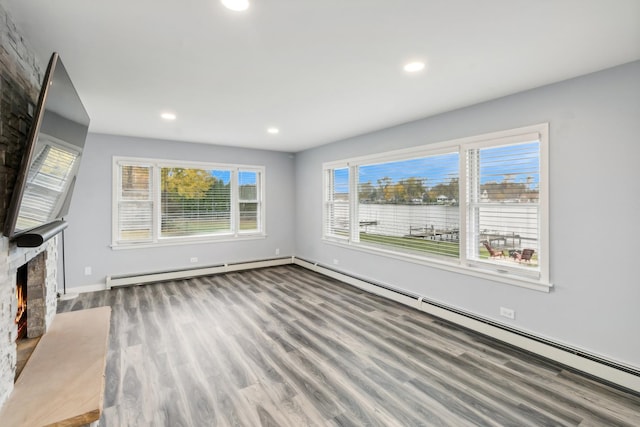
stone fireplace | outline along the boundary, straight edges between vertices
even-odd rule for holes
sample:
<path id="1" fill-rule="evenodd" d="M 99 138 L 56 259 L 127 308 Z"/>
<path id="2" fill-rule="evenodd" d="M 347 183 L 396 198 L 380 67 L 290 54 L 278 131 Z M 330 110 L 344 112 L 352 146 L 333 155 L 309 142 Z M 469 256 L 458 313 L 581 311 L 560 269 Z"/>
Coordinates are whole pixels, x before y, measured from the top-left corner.
<path id="1" fill-rule="evenodd" d="M 42 69 L 32 50 L 21 35 L 12 18 L 0 3 L 0 87 L 0 228 L 4 223 L 16 177 L 26 144 L 27 134 L 31 126 L 32 114 L 42 81 Z M 44 287 L 42 291 L 33 291 L 31 296 L 27 295 L 28 301 L 27 310 L 36 309 L 38 313 L 27 313 L 27 329 L 36 329 L 27 334 L 43 333 L 51 322 L 56 310 L 57 237 L 39 247 L 31 249 L 18 248 L 5 237 L 0 235 L 0 408 L 13 390 L 16 362 L 16 345 L 17 327 L 15 321 L 18 308 L 16 284 L 17 269 L 39 256 L 44 256 Z M 39 292 L 42 297 L 32 303 L 30 299 Z"/>
<path id="2" fill-rule="evenodd" d="M 16 346 L 19 330 L 16 320 L 19 311 L 18 298 L 17 299 L 19 276 L 26 277 L 26 337 L 31 338 L 43 335 L 53 320 L 57 307 L 57 278 L 58 240 L 56 236 L 38 248 L 18 248 L 8 242 L 3 236 L 0 240 L 0 250 L 6 257 L 0 257 L 0 402 L 4 402 L 13 388 L 17 359 Z"/>

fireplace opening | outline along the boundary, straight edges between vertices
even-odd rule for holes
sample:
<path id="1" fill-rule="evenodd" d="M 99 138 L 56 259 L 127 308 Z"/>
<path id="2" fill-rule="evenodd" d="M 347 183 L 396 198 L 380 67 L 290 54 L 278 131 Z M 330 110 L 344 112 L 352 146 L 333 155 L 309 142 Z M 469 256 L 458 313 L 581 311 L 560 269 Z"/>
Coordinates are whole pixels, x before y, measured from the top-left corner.
<path id="1" fill-rule="evenodd" d="M 16 327 L 15 343 L 16 349 L 16 362 L 15 381 L 17 379 L 36 346 L 40 338 L 46 331 L 46 322 L 48 310 L 47 267 L 47 251 L 42 251 L 28 260 L 26 264 L 16 269 L 15 294 L 16 296 L 14 302 L 16 309 L 15 323 Z M 55 314 L 55 305 L 51 309 Z"/>
<path id="2" fill-rule="evenodd" d="M 16 341 L 27 337 L 27 291 L 28 269 L 26 264 L 18 268 L 16 279 L 16 288 L 17 310 L 15 321 L 17 328 L 17 332 Z"/>

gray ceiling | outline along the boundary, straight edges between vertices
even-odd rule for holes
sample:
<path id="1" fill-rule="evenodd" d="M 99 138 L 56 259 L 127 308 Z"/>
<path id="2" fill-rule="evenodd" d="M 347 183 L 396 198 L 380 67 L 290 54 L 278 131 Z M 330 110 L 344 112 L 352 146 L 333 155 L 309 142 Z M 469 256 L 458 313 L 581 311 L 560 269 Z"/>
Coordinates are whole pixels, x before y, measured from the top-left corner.
<path id="1" fill-rule="evenodd" d="M 101 1 L 1 0 L 44 66 L 53 51 L 59 52 L 92 119 L 91 132 L 160 138 L 295 152 L 329 142 L 424 117 L 640 59 L 640 0 L 254 0 L 246 13 L 226 10 L 218 0 L 121 0 Z M 427 70 L 409 76 L 401 67 L 414 58 L 427 61 Z M 171 123 L 159 118 L 162 111 L 174 111 L 179 118 Z M 274 125 L 281 133 L 271 136 L 265 130 Z"/>

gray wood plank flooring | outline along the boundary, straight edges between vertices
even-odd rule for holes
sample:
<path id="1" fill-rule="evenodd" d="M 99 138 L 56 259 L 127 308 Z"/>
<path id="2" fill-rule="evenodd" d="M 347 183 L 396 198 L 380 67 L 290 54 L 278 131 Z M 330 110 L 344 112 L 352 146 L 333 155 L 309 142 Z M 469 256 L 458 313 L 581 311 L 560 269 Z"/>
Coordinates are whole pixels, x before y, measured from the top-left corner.
<path id="1" fill-rule="evenodd" d="M 292 265 L 82 294 L 77 299 L 59 302 L 59 312 L 109 305 L 113 308 L 106 372 L 106 389 L 101 426 L 535 426 L 640 426 L 640 396 L 613 388 L 501 343 L 426 314 Z"/>

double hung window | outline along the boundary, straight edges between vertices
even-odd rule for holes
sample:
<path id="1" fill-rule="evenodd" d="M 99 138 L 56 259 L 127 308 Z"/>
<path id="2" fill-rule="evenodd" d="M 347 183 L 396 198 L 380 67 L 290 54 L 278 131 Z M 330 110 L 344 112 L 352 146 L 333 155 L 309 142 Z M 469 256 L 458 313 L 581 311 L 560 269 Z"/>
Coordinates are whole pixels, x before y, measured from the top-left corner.
<path id="1" fill-rule="evenodd" d="M 324 239 L 386 254 L 450 268 L 457 268 L 479 274 L 496 275 L 511 280 L 548 285 L 548 231 L 547 194 L 548 182 L 547 163 L 548 125 L 544 124 L 501 132 L 324 164 L 324 202 L 323 235 Z"/>
<path id="2" fill-rule="evenodd" d="M 339 168 L 325 170 L 324 176 L 325 180 L 324 185 L 325 198 L 324 207 L 325 212 L 324 217 L 325 225 L 324 223 L 325 236 L 337 239 L 349 239 L 350 217 L 350 197 L 349 168 L 345 167 L 337 167 Z"/>
<path id="3" fill-rule="evenodd" d="M 165 161 L 126 159 L 114 160 L 115 193 L 114 198 L 114 245 L 142 243 L 160 243 L 240 237 L 264 234 L 264 220 L 263 189 L 264 171 L 263 167 L 193 163 L 176 163 Z"/>

